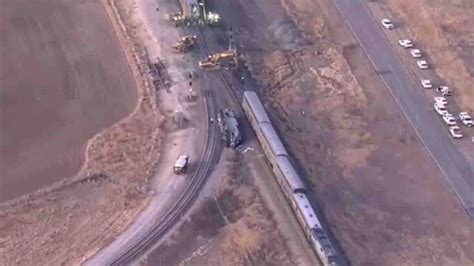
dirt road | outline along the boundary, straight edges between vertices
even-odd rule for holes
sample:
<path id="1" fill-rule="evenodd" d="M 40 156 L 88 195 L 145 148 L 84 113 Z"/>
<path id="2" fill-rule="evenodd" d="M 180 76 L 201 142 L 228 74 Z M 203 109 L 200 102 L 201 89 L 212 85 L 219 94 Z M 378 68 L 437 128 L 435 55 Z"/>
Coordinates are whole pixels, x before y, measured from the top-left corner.
<path id="1" fill-rule="evenodd" d="M 102 129 L 111 125 L 127 115 L 136 104 L 136 88 L 129 68 L 114 32 L 99 1 L 67 1 L 63 0 L 43 1 L 4 0 L 0 2 L 0 31 L 3 35 L 0 39 L 0 153 L 0 202 L 31 192 L 59 180 L 75 175 L 83 164 L 86 141 L 92 137 Z"/>

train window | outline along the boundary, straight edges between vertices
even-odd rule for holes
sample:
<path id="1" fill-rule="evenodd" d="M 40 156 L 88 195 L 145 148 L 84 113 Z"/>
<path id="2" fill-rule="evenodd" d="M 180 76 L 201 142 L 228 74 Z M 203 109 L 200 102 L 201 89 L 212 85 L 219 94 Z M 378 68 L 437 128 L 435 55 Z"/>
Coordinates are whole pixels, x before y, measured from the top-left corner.
<path id="1" fill-rule="evenodd" d="M 299 188 L 295 190 L 295 193 L 306 193 L 306 189 L 304 188 Z"/>

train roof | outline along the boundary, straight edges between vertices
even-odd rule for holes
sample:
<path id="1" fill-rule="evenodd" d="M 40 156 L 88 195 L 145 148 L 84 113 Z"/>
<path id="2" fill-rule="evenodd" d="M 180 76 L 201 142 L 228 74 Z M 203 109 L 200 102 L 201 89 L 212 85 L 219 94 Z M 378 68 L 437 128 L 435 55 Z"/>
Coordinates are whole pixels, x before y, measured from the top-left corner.
<path id="1" fill-rule="evenodd" d="M 290 186 L 290 187 L 294 193 L 305 193 L 306 189 L 300 177 L 289 160 L 287 156 L 277 156 L 277 163 L 279 168 L 283 174 Z"/>
<path id="2" fill-rule="evenodd" d="M 336 256 L 337 258 L 337 253 L 332 243 L 328 237 L 325 231 L 321 228 L 314 228 L 310 231 L 313 236 L 313 238 L 317 239 L 320 244 L 322 249 L 323 249 L 325 256 L 328 257 L 333 256 L 334 260 Z"/>
<path id="3" fill-rule="evenodd" d="M 257 94 L 253 91 L 245 91 L 244 94 L 244 98 L 250 107 L 258 123 L 267 122 L 267 123 L 271 123 L 270 119 Z"/>
<path id="4" fill-rule="evenodd" d="M 262 123 L 261 125 L 260 123 L 261 130 L 265 138 L 269 144 L 272 151 L 275 156 L 284 155 L 288 156 L 288 154 L 285 148 L 278 135 L 271 124 L 267 123 Z"/>
<path id="5" fill-rule="evenodd" d="M 310 228 L 321 228 L 321 224 L 318 218 L 315 213 L 313 208 L 310 203 L 306 195 L 301 193 L 298 193 L 294 194 L 294 199 L 298 208 L 302 214 L 305 221 L 306 221 Z"/>

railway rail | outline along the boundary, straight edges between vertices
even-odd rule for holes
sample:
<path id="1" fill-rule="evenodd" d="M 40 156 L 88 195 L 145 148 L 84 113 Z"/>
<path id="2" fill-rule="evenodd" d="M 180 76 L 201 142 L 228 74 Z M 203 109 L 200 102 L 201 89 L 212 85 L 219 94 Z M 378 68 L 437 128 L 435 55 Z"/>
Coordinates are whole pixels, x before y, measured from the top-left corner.
<path id="1" fill-rule="evenodd" d="M 223 71 L 217 71 L 216 73 L 217 75 L 224 85 L 225 89 L 228 91 L 230 96 L 231 96 L 235 106 L 239 109 L 240 113 L 244 114 L 243 113 L 243 109 L 239 103 L 241 102 L 234 91 L 222 72 Z M 196 32 L 196 33 L 198 37 L 199 46 L 202 48 L 202 52 L 205 54 L 209 54 L 210 50 L 203 33 L 201 29 L 197 27 Z"/>
<path id="2" fill-rule="evenodd" d="M 190 182 L 186 187 L 183 193 L 178 200 L 159 222 L 146 234 L 136 243 L 116 258 L 114 258 L 110 265 L 125 265 L 129 264 L 145 253 L 150 248 L 172 228 L 180 219 L 185 211 L 190 207 L 192 202 L 199 193 L 200 189 L 203 185 L 207 177 L 208 170 L 212 163 L 211 159 L 216 147 L 216 129 L 207 122 L 206 123 L 209 130 L 206 141 L 204 151 L 200 159 L 200 163 L 193 176 Z M 206 100 L 205 109 L 208 114 L 210 108 L 212 111 L 212 101 L 208 102 Z"/>
<path id="3" fill-rule="evenodd" d="M 208 170 L 210 168 L 212 160 L 210 160 L 215 150 L 216 144 L 216 129 L 209 124 L 209 120 L 206 121 L 209 132 L 208 132 L 203 154 L 200 159 L 200 163 L 191 180 L 178 200 L 159 222 L 151 228 L 150 232 L 143 235 L 139 241 L 130 247 L 124 252 L 112 260 L 111 265 L 125 265 L 129 264 L 141 256 L 168 232 L 178 221 L 186 210 L 188 210 L 192 202 L 198 194 L 206 179 Z M 222 72 L 218 71 L 217 75 L 224 85 L 225 88 L 231 97 L 235 105 L 243 115 L 243 111 L 238 97 Z M 208 53 L 209 49 L 201 30 L 197 29 L 196 33 L 198 34 L 200 40 L 202 52 Z M 209 110 L 213 108 L 212 101 L 206 102 L 206 113 L 209 114 Z"/>
<path id="4" fill-rule="evenodd" d="M 255 132 L 255 135 L 261 146 L 270 164 L 274 172 L 276 181 L 281 187 L 283 193 L 287 198 L 293 211 L 303 230 L 312 249 L 316 253 L 323 265 L 330 266 L 346 265 L 344 258 L 339 255 L 316 214 L 307 197 L 306 187 L 302 182 L 300 177 L 289 160 L 289 156 L 275 131 L 274 131 L 268 116 L 256 94 L 252 91 L 245 92 L 243 96 L 243 105 L 234 91 L 220 70 L 217 74 L 223 83 L 236 105 L 243 115 L 243 118 L 251 125 Z M 197 30 L 202 48 L 206 54 L 210 52 L 206 41 L 200 29 Z M 247 95 L 249 92 L 254 93 L 261 108 L 257 108 L 249 103 L 251 97 Z M 256 117 L 253 112 L 260 111 L 261 113 Z M 266 121 L 259 121 L 262 117 L 266 117 Z M 271 127 L 271 131 L 267 128 Z M 253 103 L 255 104 L 255 98 Z"/>

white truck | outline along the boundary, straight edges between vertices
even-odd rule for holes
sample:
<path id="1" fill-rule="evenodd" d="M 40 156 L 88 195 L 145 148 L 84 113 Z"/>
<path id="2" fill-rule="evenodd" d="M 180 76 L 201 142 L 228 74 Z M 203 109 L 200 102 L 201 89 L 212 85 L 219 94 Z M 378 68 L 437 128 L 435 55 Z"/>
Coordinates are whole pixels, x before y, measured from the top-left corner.
<path id="1" fill-rule="evenodd" d="M 181 155 L 178 157 L 173 169 L 175 174 L 185 174 L 190 162 L 189 156 L 187 155 Z"/>

